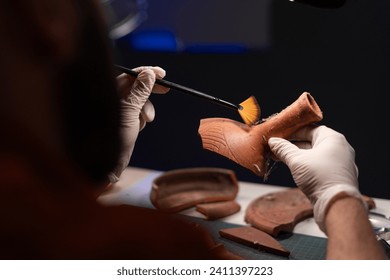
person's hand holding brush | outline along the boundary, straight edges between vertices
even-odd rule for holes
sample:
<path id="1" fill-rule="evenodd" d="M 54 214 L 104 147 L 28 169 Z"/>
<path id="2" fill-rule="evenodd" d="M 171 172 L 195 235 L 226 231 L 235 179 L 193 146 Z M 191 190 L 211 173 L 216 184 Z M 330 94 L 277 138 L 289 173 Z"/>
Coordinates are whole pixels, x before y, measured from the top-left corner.
<path id="1" fill-rule="evenodd" d="M 128 166 L 135 144 L 139 132 L 145 127 L 146 123 L 154 120 L 155 114 L 154 106 L 148 99 L 151 93 L 165 93 L 169 91 L 168 88 L 155 84 L 156 79 L 161 79 L 166 75 L 165 70 L 159 67 L 154 67 L 145 66 L 132 69 L 140 74 L 136 77 L 126 74 L 122 74 L 117 77 L 118 88 L 121 98 L 121 124 L 122 152 L 117 166 L 109 175 L 110 182 L 114 183 L 118 181 L 120 176 L 124 169 Z"/>

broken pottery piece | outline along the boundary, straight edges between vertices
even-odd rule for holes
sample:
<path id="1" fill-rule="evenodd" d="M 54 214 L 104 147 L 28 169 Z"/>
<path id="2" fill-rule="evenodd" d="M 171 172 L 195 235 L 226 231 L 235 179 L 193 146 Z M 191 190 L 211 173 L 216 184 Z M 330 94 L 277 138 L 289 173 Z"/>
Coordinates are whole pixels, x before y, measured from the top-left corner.
<path id="1" fill-rule="evenodd" d="M 290 189 L 266 194 L 257 198 L 248 205 L 245 215 L 245 221 L 254 227 L 270 234 L 273 236 L 277 236 L 282 231 L 292 232 L 293 229 L 297 223 L 313 215 L 313 209 L 309 200 L 299 188 L 292 188 Z M 362 195 L 363 200 L 367 203 L 369 209 L 374 209 L 376 206 L 374 200 L 366 195 Z"/>
<path id="2" fill-rule="evenodd" d="M 314 99 L 308 92 L 304 92 L 298 99 L 279 113 L 269 117 L 259 124 L 253 126 L 249 126 L 243 123 L 229 119 L 223 118 L 212 118 L 202 119 L 198 131 L 202 141 L 203 148 L 219 154 L 232 160 L 266 180 L 269 172 L 269 168 L 268 164 L 270 157 L 270 151 L 267 140 L 271 137 L 276 137 L 287 138 L 299 129 L 306 125 L 320 121 L 323 117 L 322 113 L 318 105 Z"/>
<path id="3" fill-rule="evenodd" d="M 241 207 L 240 206 L 235 200 L 231 200 L 229 201 L 223 201 L 219 202 L 209 203 L 200 204 L 196 205 L 196 210 L 201 213 L 205 216 L 207 220 L 214 220 L 222 218 L 233 214 L 239 211 Z"/>
<path id="4" fill-rule="evenodd" d="M 157 209 L 169 212 L 178 212 L 182 210 L 190 208 L 202 203 L 234 200 L 238 192 L 238 182 L 235 174 L 232 170 L 219 168 L 186 168 L 169 171 L 164 173 L 155 179 L 152 183 L 152 189 L 150 195 L 150 199 L 152 203 Z"/>
<path id="5" fill-rule="evenodd" d="M 222 237 L 229 239 L 238 243 L 271 253 L 283 256 L 289 256 L 290 252 L 286 249 L 274 238 L 268 234 L 262 231 L 257 229 L 250 226 L 243 226 L 241 227 L 222 229 L 219 232 Z"/>
<path id="6" fill-rule="evenodd" d="M 313 209 L 310 202 L 300 189 L 296 188 L 269 193 L 259 197 L 250 203 L 246 210 L 245 217 L 245 221 L 254 227 L 263 231 L 273 236 L 277 236 L 282 231 L 286 231 L 291 232 L 297 223 L 313 215 Z"/>

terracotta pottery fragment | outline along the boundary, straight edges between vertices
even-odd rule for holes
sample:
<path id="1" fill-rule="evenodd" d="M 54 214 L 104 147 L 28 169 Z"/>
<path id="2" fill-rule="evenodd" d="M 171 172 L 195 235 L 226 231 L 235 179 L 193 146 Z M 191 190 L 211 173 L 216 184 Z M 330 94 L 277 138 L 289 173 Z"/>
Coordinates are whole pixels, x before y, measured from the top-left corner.
<path id="1" fill-rule="evenodd" d="M 290 189 L 266 194 L 257 198 L 248 205 L 245 215 L 245 221 L 254 227 L 270 234 L 276 236 L 282 231 L 286 231 L 291 232 L 297 223 L 313 215 L 313 209 L 311 203 L 299 188 L 292 188 Z M 366 195 L 362 195 L 363 200 L 367 203 L 369 209 L 374 209 L 376 206 L 374 200 Z"/>
<path id="2" fill-rule="evenodd" d="M 169 171 L 164 173 L 155 179 L 152 184 L 152 189 L 150 195 L 150 199 L 153 205 L 158 209 L 168 212 L 178 212 L 185 209 L 190 208 L 202 203 L 234 200 L 238 192 L 238 182 L 235 174 L 232 170 L 219 168 L 186 168 Z"/>
<path id="3" fill-rule="evenodd" d="M 283 256 L 289 256 L 290 252 L 286 249 L 274 238 L 268 234 L 262 231 L 257 229 L 250 226 L 244 226 L 240 227 L 223 229 L 219 231 L 220 235 L 223 237 L 244 245 L 259 249 L 264 251 Z"/>
<path id="4" fill-rule="evenodd" d="M 229 200 L 231 201 L 226 201 L 200 204 L 196 205 L 196 210 L 206 216 L 206 219 L 210 220 L 214 220 L 222 218 L 233 214 L 239 211 L 241 207 L 240 206 L 235 200 Z"/>
<path id="5" fill-rule="evenodd" d="M 300 189 L 296 188 L 270 193 L 259 197 L 250 203 L 246 210 L 245 217 L 245 221 L 254 227 L 274 236 L 277 236 L 282 231 L 286 231 L 291 232 L 297 223 L 313 215 L 313 210 L 310 202 Z"/>
<path id="6" fill-rule="evenodd" d="M 314 99 L 308 92 L 304 92 L 298 99 L 279 113 L 271 116 L 265 119 L 259 124 L 253 126 L 249 126 L 243 123 L 229 119 L 223 118 L 212 118 L 202 119 L 198 131 L 202 141 L 203 148 L 224 156 L 250 170 L 259 176 L 266 180 L 269 172 L 269 167 L 270 151 L 268 145 L 268 139 L 271 137 L 278 137 L 287 138 L 303 126 L 320 121 L 323 117 L 322 112 Z"/>

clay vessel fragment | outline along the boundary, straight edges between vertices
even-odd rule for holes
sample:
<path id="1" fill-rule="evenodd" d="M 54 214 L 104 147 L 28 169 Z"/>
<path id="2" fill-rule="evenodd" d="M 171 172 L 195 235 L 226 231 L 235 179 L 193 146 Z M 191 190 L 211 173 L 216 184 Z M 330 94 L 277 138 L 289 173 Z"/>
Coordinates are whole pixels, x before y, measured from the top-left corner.
<path id="1" fill-rule="evenodd" d="M 268 234 L 262 231 L 252 227 L 248 226 L 243 226 L 241 227 L 221 229 L 219 232 L 222 237 L 229 239 L 238 243 L 268 252 L 287 257 L 291 253 L 285 248 L 274 238 Z"/>
<path id="2" fill-rule="evenodd" d="M 196 210 L 201 213 L 205 216 L 207 220 L 214 220 L 226 217 L 227 216 L 231 215 L 239 211 L 240 211 L 241 207 L 235 200 L 231 200 L 229 201 L 224 201 L 211 203 L 207 203 L 196 205 Z"/>
<path id="3" fill-rule="evenodd" d="M 152 189 L 150 195 L 150 199 L 153 205 L 158 209 L 167 212 L 176 212 L 193 207 L 199 204 L 213 202 L 234 200 L 238 192 L 238 182 L 235 174 L 232 170 L 219 168 L 200 168 L 186 168 L 169 171 L 164 173 L 155 179 L 152 183 Z"/>
<path id="4" fill-rule="evenodd" d="M 260 196 L 250 203 L 246 210 L 245 217 L 245 221 L 254 227 L 263 231 L 273 236 L 277 236 L 282 231 L 286 231 L 291 232 L 297 223 L 313 215 L 313 209 L 310 202 L 300 189 L 296 188 L 280 191 L 279 191 Z"/>
<path id="5" fill-rule="evenodd" d="M 313 207 L 309 200 L 299 188 L 292 188 L 285 190 L 273 192 L 258 197 L 249 204 L 246 210 L 245 217 L 245 221 L 252 226 L 265 232 L 273 236 L 277 236 L 281 231 L 292 232 L 296 224 L 308 218 L 313 216 Z M 369 209 L 374 209 L 376 206 L 374 200 L 366 195 L 362 195 L 363 200 L 367 203 Z"/>
<path id="6" fill-rule="evenodd" d="M 212 118 L 202 119 L 198 131 L 202 141 L 203 148 L 219 154 L 232 160 L 266 180 L 269 172 L 269 167 L 270 151 L 268 145 L 268 138 L 275 137 L 287 138 L 304 126 L 320 121 L 323 117 L 322 112 L 314 99 L 308 92 L 304 92 L 298 99 L 279 113 L 273 115 L 265 119 L 260 123 L 253 126 L 249 126 L 243 123 L 229 119 L 223 118 Z"/>

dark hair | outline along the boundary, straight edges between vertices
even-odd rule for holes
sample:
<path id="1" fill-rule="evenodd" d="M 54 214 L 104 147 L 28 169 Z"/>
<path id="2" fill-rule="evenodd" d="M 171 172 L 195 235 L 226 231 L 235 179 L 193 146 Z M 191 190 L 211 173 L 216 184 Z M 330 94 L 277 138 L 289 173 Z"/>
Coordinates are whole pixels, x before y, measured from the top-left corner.
<path id="1" fill-rule="evenodd" d="M 93 179 L 98 181 L 107 179 L 107 174 L 114 168 L 117 163 L 121 145 L 119 133 L 120 118 L 119 105 L 119 96 L 117 92 L 108 34 L 98 11 L 91 1 L 80 1 L 75 1 L 82 23 L 82 30 L 79 40 L 79 51 L 72 62 L 65 66 L 59 82 L 60 88 L 59 108 L 62 110 L 63 124 L 65 131 L 65 143 L 68 154 L 76 163 L 83 170 Z"/>

